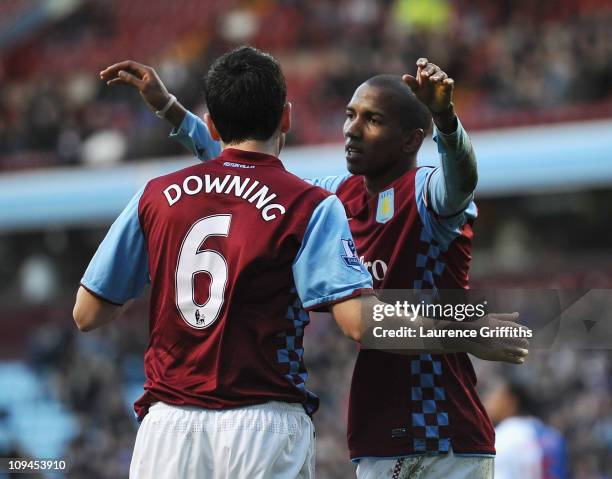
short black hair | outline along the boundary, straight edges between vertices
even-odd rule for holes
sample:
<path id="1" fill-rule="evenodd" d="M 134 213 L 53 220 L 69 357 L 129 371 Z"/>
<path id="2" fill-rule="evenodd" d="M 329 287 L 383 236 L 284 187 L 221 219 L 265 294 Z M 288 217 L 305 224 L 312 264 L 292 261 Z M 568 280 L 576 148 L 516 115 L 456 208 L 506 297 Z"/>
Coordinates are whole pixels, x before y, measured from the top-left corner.
<path id="1" fill-rule="evenodd" d="M 386 74 L 381 74 L 369 78 L 365 83 L 370 86 L 386 90 L 392 93 L 397 99 L 402 127 L 407 130 L 423 129 L 426 134 L 432 129 L 432 117 L 430 112 L 426 106 L 418 99 L 412 90 L 402 79 L 400 75 Z"/>
<path id="2" fill-rule="evenodd" d="M 286 101 L 286 82 L 279 63 L 269 54 L 249 46 L 241 46 L 219 57 L 208 70 L 204 80 L 204 93 L 209 113 L 224 144 L 234 144 L 248 140 L 269 140 L 279 126 Z"/>

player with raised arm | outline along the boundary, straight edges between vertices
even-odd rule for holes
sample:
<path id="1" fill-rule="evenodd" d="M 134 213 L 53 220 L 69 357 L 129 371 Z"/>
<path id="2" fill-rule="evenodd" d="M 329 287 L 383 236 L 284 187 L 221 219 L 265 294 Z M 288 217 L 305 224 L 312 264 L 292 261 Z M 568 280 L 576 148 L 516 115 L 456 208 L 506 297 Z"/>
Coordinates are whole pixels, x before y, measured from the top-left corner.
<path id="1" fill-rule="evenodd" d="M 347 301 L 372 287 L 370 275 L 362 268 L 346 265 L 341 256 L 343 241 L 352 241 L 343 209 L 337 198 L 287 172 L 277 156 L 283 145 L 283 136 L 290 126 L 290 105 L 286 100 L 286 84 L 278 63 L 270 56 L 251 48 L 240 48 L 217 59 L 207 74 L 205 88 L 210 110 L 207 127 L 225 147 L 218 159 L 151 180 L 130 202 L 110 230 L 85 272 L 73 313 L 79 328 L 86 331 L 112 320 L 126 301 L 139 295 L 149 278 L 151 282 L 150 341 L 145 354 L 145 394 L 134 404 L 140 425 L 129 474 L 137 478 L 308 478 L 314 476 L 314 431 L 310 416 L 318 407 L 318 398 L 307 390 L 302 340 L 309 319 L 305 310 Z M 344 331 L 359 340 L 359 322 L 344 322 L 341 308 L 335 313 Z M 317 274 L 317 262 L 325 263 L 325 275 Z"/>
<path id="2" fill-rule="evenodd" d="M 477 210 L 471 201 L 476 183 L 476 164 L 470 141 L 454 113 L 452 102 L 453 81 L 435 65 L 421 58 L 417 63 L 416 78 L 406 74 L 403 78 L 387 75 L 373 77 L 358 88 L 348 106 L 344 130 L 349 174 L 311 181 L 337 194 L 351 218 L 351 228 L 359 256 L 366 265 L 382 264 L 382 271 L 373 271 L 375 288 L 415 289 L 466 288 L 471 249 L 472 225 Z M 422 354 L 407 358 L 362 348 L 356 364 L 351 391 L 349 422 L 349 446 L 352 459 L 359 461 L 358 474 L 359 478 L 410 477 L 447 477 L 484 478 L 492 475 L 493 430 L 476 393 L 474 371 L 466 354 Z M 100 76 L 111 84 L 122 83 L 137 87 L 147 102 L 177 128 L 172 134 L 204 160 L 215 157 L 219 148 L 201 120 L 185 110 L 165 89 L 153 69 L 133 62 L 121 62 L 103 71 Z M 416 168 L 416 156 L 431 123 L 432 113 L 438 130 L 436 138 L 442 161 L 440 168 Z"/>

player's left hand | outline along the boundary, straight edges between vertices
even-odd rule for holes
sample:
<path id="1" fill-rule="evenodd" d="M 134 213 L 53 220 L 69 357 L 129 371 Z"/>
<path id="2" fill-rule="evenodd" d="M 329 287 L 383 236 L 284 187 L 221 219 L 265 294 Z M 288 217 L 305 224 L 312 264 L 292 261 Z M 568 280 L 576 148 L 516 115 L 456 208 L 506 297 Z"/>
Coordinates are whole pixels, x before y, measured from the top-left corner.
<path id="1" fill-rule="evenodd" d="M 428 107 L 430 111 L 434 114 L 442 112 L 448 109 L 451 105 L 454 86 L 454 80 L 447 75 L 440 67 L 428 61 L 428 58 L 419 58 L 416 63 L 417 69 L 416 77 L 409 74 L 403 74 L 402 79 L 412 90 L 420 101 Z"/>

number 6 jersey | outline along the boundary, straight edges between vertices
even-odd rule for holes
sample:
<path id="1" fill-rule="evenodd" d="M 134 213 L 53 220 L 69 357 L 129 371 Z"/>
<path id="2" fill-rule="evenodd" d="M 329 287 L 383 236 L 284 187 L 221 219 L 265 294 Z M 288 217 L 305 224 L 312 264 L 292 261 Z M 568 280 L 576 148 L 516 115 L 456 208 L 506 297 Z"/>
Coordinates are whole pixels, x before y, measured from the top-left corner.
<path id="1" fill-rule="evenodd" d="M 227 148 L 218 158 L 150 181 L 131 201 L 112 226 L 86 271 L 81 284 L 93 294 L 115 304 L 122 304 L 140 294 L 147 282 L 151 282 L 149 342 L 145 355 L 145 394 L 134 404 L 137 416 L 142 419 L 154 401 L 213 409 L 233 408 L 271 401 L 301 402 L 310 414 L 316 410 L 319 401 L 305 386 L 307 374 L 303 359 L 303 332 L 309 321 L 306 311 L 348 299 L 372 287 L 372 279 L 349 246 L 353 244 L 344 210 L 338 199 L 288 173 L 278 159 L 268 155 Z"/>

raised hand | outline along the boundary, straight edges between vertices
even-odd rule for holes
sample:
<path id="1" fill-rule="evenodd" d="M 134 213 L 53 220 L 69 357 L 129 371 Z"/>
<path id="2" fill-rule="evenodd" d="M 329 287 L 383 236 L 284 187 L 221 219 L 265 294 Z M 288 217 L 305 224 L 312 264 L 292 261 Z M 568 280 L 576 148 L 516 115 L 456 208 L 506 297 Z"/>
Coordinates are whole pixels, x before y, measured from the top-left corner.
<path id="1" fill-rule="evenodd" d="M 108 67 L 104 70 L 100 72 L 100 78 L 105 81 L 110 86 L 121 84 L 135 87 L 149 107 L 155 111 L 159 111 L 166 105 L 170 98 L 170 94 L 156 72 L 152 67 L 129 60 L 117 63 Z"/>
<path id="2" fill-rule="evenodd" d="M 416 63 L 417 69 L 416 77 L 406 73 L 402 76 L 402 80 L 410 87 L 420 101 L 427 106 L 434 115 L 449 109 L 452 103 L 452 98 L 454 86 L 454 80 L 447 75 L 439 66 L 429 62 L 427 58 L 419 58 Z"/>

